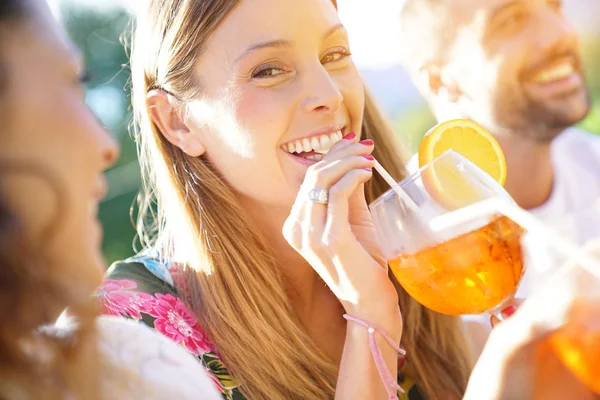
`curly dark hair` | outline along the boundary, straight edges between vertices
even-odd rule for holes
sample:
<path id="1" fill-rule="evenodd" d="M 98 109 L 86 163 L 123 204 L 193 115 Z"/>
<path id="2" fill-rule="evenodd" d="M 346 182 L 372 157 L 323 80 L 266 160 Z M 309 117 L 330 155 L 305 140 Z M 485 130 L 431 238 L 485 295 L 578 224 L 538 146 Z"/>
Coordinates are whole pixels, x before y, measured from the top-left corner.
<path id="1" fill-rule="evenodd" d="M 67 397 L 93 399 L 98 397 L 98 374 L 95 328 L 96 305 L 90 298 L 90 303 L 79 307 L 73 313 L 78 319 L 78 326 L 69 337 L 51 334 L 39 328 L 44 325 L 53 323 L 57 311 L 72 305 L 64 286 L 56 277 L 60 272 L 60 267 L 44 259 L 44 245 L 59 226 L 61 209 L 57 210 L 55 218 L 43 232 L 42 237 L 32 238 L 26 231 L 18 215 L 11 208 L 3 189 L 6 176 L 19 173 L 40 175 L 51 184 L 53 180 L 46 176 L 43 169 L 30 165 L 24 165 L 0 157 L 0 322 L 0 399 L 62 399 Z M 0 0 L 0 49 L 13 28 L 30 18 L 32 0 Z M 0 52 L 0 103 L 11 102 L 5 88 L 11 73 L 6 67 L 3 59 L 5 52 Z M 3 125 L 0 129 L 0 146 L 6 135 Z"/>

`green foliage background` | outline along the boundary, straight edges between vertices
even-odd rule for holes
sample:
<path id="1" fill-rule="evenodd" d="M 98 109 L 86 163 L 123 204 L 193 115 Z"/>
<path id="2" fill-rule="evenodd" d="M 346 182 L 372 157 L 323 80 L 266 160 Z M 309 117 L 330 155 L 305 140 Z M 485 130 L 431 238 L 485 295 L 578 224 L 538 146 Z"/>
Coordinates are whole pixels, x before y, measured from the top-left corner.
<path id="1" fill-rule="evenodd" d="M 117 165 L 108 174 L 111 189 L 107 198 L 101 206 L 100 217 L 105 229 L 105 237 L 103 249 L 108 263 L 132 255 L 135 232 L 130 217 L 130 210 L 139 187 L 139 172 L 135 146 L 129 134 L 130 118 L 129 73 L 127 56 L 120 40 L 129 25 L 130 17 L 124 10 L 111 9 L 101 12 L 79 6 L 71 6 L 63 10 L 63 21 L 72 38 L 82 51 L 93 78 L 89 88 L 89 102 L 106 124 L 108 129 L 117 136 L 121 144 L 122 155 Z M 600 73 L 600 36 L 584 38 L 584 56 L 588 80 L 594 105 L 587 119 L 580 124 L 582 128 L 600 135 Z M 413 152 L 417 147 L 422 136 L 434 123 L 434 119 L 424 103 L 417 103 L 412 107 L 398 112 L 394 122 L 399 132 L 411 132 L 402 136 Z M 105 115 L 107 109 L 112 112 Z M 100 96 L 104 93 L 111 96 Z"/>
<path id="2" fill-rule="evenodd" d="M 129 133 L 131 117 L 128 57 L 121 42 L 121 37 L 129 26 L 131 18 L 124 10 L 112 9 L 102 12 L 82 7 L 66 8 L 63 14 L 63 21 L 71 37 L 82 52 L 92 79 L 88 87 L 88 101 L 107 125 L 108 129 L 116 135 L 121 145 L 121 157 L 113 169 L 107 173 L 110 188 L 108 196 L 100 208 L 100 218 L 104 228 L 104 238 L 103 251 L 109 263 L 132 255 L 135 232 L 130 217 L 130 210 L 139 187 L 139 170 L 137 166 L 137 155 L 135 145 Z M 120 113 L 106 121 L 98 110 L 114 108 L 115 103 L 123 108 Z M 109 91 L 113 95 L 96 103 L 92 101 L 94 94 Z"/>

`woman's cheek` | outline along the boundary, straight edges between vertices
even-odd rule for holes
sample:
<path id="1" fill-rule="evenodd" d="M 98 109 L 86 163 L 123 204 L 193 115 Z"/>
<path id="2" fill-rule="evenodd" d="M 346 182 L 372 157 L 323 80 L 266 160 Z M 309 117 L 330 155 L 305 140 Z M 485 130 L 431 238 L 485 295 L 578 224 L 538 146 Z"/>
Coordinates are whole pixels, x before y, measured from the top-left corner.
<path id="1" fill-rule="evenodd" d="M 260 88 L 254 87 L 239 94 L 236 113 L 237 119 L 241 127 L 249 133 L 253 135 L 255 140 L 265 139 L 269 138 L 275 142 L 279 142 L 285 134 L 294 119 L 295 112 L 298 110 L 298 104 L 294 97 L 290 88 L 282 87 Z"/>

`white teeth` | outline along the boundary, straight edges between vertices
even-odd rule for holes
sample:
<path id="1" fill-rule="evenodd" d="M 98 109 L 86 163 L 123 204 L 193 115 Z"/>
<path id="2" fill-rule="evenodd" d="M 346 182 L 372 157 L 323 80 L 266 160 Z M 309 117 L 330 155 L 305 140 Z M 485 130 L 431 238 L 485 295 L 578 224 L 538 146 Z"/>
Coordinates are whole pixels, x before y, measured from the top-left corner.
<path id="1" fill-rule="evenodd" d="M 324 155 L 320 154 L 313 154 L 315 155 L 310 155 L 306 156 L 306 159 L 317 161 L 319 161 L 323 159 Z"/>
<path id="2" fill-rule="evenodd" d="M 325 153 L 336 143 L 342 139 L 343 135 L 341 130 L 327 135 L 323 135 L 318 137 L 306 138 L 287 143 L 282 145 L 281 148 L 289 153 L 298 153 L 316 151 Z M 319 160 L 322 158 L 321 154 L 316 156 Z"/>
<path id="3" fill-rule="evenodd" d="M 320 147 L 319 139 L 318 139 L 315 137 L 314 136 L 311 140 L 311 144 L 313 149 L 319 149 Z"/>
<path id="4" fill-rule="evenodd" d="M 534 79 L 535 82 L 540 83 L 546 83 L 566 78 L 574 72 L 574 66 L 569 62 L 564 62 L 549 69 L 547 69 L 539 73 Z"/>
<path id="5" fill-rule="evenodd" d="M 302 140 L 303 147 L 303 151 L 306 152 L 310 152 L 312 149 L 311 142 L 306 138 Z"/>
<path id="6" fill-rule="evenodd" d="M 333 144 L 329 138 L 328 136 L 324 136 L 320 137 L 320 149 L 323 150 L 328 150 Z"/>

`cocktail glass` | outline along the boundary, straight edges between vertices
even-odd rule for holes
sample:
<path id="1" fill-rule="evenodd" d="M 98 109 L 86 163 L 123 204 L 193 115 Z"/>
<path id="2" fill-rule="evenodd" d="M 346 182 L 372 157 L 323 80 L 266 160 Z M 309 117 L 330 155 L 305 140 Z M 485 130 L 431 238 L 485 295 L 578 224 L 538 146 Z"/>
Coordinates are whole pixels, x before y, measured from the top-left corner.
<path id="1" fill-rule="evenodd" d="M 448 151 L 404 180 L 372 203 L 370 208 L 378 237 L 393 273 L 406 292 L 423 305 L 440 313 L 453 315 L 490 313 L 498 316 L 512 301 L 524 272 L 524 265 L 520 242 L 524 230 L 499 210 L 492 209 L 466 216 L 460 211 L 484 201 L 493 199 L 499 203 L 514 204 L 511 198 L 500 184 L 468 160 L 453 151 Z"/>

